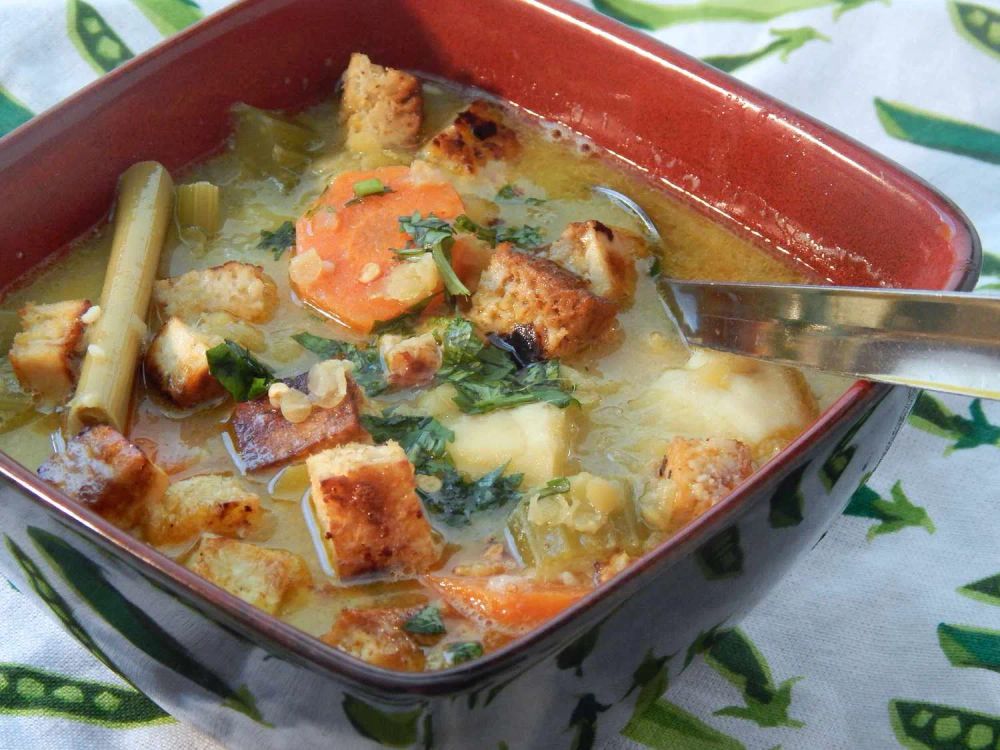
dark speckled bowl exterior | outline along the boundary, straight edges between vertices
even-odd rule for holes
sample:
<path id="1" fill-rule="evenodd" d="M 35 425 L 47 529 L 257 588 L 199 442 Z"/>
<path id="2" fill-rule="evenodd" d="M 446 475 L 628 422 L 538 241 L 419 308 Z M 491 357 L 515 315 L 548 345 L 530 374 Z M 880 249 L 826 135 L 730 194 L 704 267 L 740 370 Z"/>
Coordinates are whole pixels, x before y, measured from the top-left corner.
<path id="1" fill-rule="evenodd" d="M 957 209 L 925 184 L 857 144 L 695 60 L 563 0 L 369 0 L 250 0 L 210 18 L 137 59 L 0 141 L 0 282 L 10 282 L 105 217 L 119 172 L 138 159 L 158 159 L 174 170 L 219 149 L 229 129 L 228 108 L 239 100 L 265 107 L 298 108 L 329 94 L 352 49 L 366 50 L 375 60 L 476 85 L 589 136 L 695 206 L 840 283 L 968 290 L 981 262 L 975 232 Z M 391 747 L 452 748 L 587 748 L 612 736 L 683 667 L 685 652 L 705 630 L 738 620 L 818 541 L 886 450 L 912 403 L 909 390 L 858 383 L 784 451 L 725 501 L 616 579 L 537 631 L 491 656 L 442 673 L 400 674 L 369 667 L 246 605 L 89 513 L 7 457 L 0 454 L 1 570 L 24 592 L 31 592 L 79 641 L 174 715 L 234 748 Z"/>

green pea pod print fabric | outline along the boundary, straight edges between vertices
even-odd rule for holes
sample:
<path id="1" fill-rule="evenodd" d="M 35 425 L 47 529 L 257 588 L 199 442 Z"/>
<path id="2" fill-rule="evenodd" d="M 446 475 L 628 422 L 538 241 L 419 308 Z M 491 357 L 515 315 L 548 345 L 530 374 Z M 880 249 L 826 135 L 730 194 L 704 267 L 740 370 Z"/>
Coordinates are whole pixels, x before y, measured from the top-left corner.
<path id="1" fill-rule="evenodd" d="M 773 750 L 822 749 L 997 750 L 1000 746 L 1000 528 L 996 521 L 1000 492 L 1000 403 L 923 393 L 880 466 L 857 466 L 860 429 L 847 434 L 820 465 L 790 473 L 774 491 L 765 521 L 776 546 L 783 545 L 844 482 L 853 494 L 843 514 L 773 592 L 742 620 L 713 623 L 678 653 L 660 653 L 640 643 L 642 659 L 614 690 L 589 685 L 551 714 L 567 750 Z M 975 224 L 984 248 L 979 294 L 1000 293 L 1000 33 L 1000 0 L 592 0 L 591 7 L 762 89 L 887 155 L 950 196 Z M 78 747 L 219 750 L 212 740 L 170 718 L 116 674 L 114 663 L 85 631 L 79 606 L 104 614 L 123 637 L 186 674 L 192 688 L 217 698 L 220 714 L 263 721 L 250 695 L 185 659 L 183 647 L 156 632 L 155 619 L 135 610 L 92 563 L 82 561 L 58 538 L 35 537 L 0 545 L 19 577 L 0 589 L 0 622 L 21 622 L 28 595 L 47 613 L 31 619 L 32 628 L 5 628 L 0 644 L 0 747 Z M 0 3 L 0 137 L 135 55 L 229 4 L 227 0 L 32 0 L 30 14 L 23 3 Z M 442 733 L 422 707 L 390 713 L 350 695 L 330 711 L 373 747 L 433 747 Z M 704 587 L 735 587 L 760 551 L 736 522 L 702 543 L 693 555 Z M 598 643 L 614 635 L 594 627 L 553 657 L 562 677 L 584 684 Z M 488 706 L 517 687 L 498 683 L 474 696 L 472 711 Z M 608 725 L 610 705 L 629 705 L 632 718 L 620 733 Z M 513 735 L 498 750 L 533 748 L 532 738 Z M 59 591 L 73 591 L 73 605 Z"/>

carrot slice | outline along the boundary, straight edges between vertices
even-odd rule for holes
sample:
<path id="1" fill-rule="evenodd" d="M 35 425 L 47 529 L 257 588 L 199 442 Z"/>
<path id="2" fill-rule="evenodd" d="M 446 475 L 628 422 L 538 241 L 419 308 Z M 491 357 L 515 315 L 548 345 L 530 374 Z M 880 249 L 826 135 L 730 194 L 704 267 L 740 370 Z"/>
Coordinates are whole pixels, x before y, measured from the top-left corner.
<path id="1" fill-rule="evenodd" d="M 314 204 L 299 220 L 296 227 L 296 256 L 314 250 L 322 261 L 322 270 L 306 284 L 292 282 L 296 291 L 304 301 L 330 314 L 344 324 L 366 334 L 376 322 L 389 320 L 406 312 L 418 299 L 396 299 L 388 295 L 387 283 L 394 269 L 407 262 L 391 251 L 406 246 L 410 236 L 400 230 L 399 217 L 419 213 L 423 218 L 432 215 L 450 222 L 465 211 L 461 199 L 450 183 L 413 182 L 409 167 L 394 166 L 341 173 Z M 354 183 L 373 178 L 378 179 L 393 192 L 370 196 L 349 205 L 354 196 Z M 464 252 L 464 241 L 456 240 L 451 252 L 457 266 Z M 436 287 L 427 291 L 434 293 L 443 289 L 439 278 Z"/>
<path id="2" fill-rule="evenodd" d="M 570 586 L 502 576 L 475 578 L 452 576 L 425 576 L 422 581 L 441 595 L 448 604 L 466 616 L 485 619 L 506 630 L 523 631 L 536 627 L 565 609 L 592 590 L 582 586 Z"/>

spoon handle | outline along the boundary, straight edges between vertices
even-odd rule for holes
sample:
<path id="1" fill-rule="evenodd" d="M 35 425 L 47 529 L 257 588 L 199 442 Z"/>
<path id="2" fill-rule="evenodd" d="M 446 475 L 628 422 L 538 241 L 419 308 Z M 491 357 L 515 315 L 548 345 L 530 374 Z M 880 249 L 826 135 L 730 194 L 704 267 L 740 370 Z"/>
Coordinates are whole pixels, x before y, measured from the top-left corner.
<path id="1" fill-rule="evenodd" d="M 767 360 L 829 371 L 871 380 L 1000 400 L 1000 298 L 958 293 L 818 286 L 687 281 L 661 278 L 657 281 L 660 294 L 686 340 L 691 344 Z"/>

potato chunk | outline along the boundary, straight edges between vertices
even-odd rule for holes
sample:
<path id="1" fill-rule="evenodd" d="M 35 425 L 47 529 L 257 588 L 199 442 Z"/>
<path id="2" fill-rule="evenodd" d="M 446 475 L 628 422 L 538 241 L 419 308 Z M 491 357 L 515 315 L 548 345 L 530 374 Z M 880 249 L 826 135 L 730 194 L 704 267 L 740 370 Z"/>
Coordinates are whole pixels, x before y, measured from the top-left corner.
<path id="1" fill-rule="evenodd" d="M 246 469 L 252 471 L 289 462 L 325 448 L 362 439 L 367 435 L 361 424 L 359 407 L 362 397 L 353 379 L 348 378 L 348 395 L 334 407 L 328 409 L 314 406 L 303 421 L 291 422 L 282 415 L 281 409 L 272 405 L 267 397 L 237 404 L 233 412 L 231 422 L 236 438 L 237 449 Z M 307 387 L 307 374 L 285 381 L 290 388 L 304 392 Z"/>
<path id="2" fill-rule="evenodd" d="M 222 342 L 221 338 L 202 334 L 176 317 L 171 317 L 161 328 L 149 345 L 144 360 L 144 371 L 149 381 L 153 384 L 178 406 L 191 407 L 220 396 L 224 393 L 222 386 L 210 373 L 206 353 L 208 349 Z"/>
<path id="3" fill-rule="evenodd" d="M 586 281 L 551 261 L 504 247 L 495 253 L 480 280 L 479 287 L 473 296 L 469 318 L 483 330 L 507 335 L 518 325 L 531 326 L 538 335 L 544 358 L 565 357 L 576 353 L 605 336 L 614 322 L 618 307 L 614 303 L 591 292 Z"/>
<path id="4" fill-rule="evenodd" d="M 294 598 L 295 594 L 311 584 L 311 576 L 304 560 L 298 555 L 285 550 L 265 548 L 247 543 L 223 538 L 207 537 L 200 542 L 196 550 L 186 564 L 192 571 L 247 602 L 271 614 L 276 614 Z"/>
<path id="5" fill-rule="evenodd" d="M 635 264 L 637 258 L 645 254 L 642 240 L 636 235 L 624 229 L 608 226 L 595 220 L 575 222 L 568 225 L 559 238 L 540 254 L 587 280 L 593 292 L 619 305 L 627 304 L 634 296 L 637 275 Z"/>
<path id="6" fill-rule="evenodd" d="M 735 440 L 714 438 L 708 439 L 673 438 L 668 445 L 662 461 L 657 469 L 656 480 L 642 502 L 643 517 L 654 527 L 667 531 L 674 531 L 688 524 L 724 498 L 754 471 L 750 450 L 745 444 Z"/>
<path id="7" fill-rule="evenodd" d="M 224 312 L 251 322 L 265 322 L 271 318 L 278 304 L 277 284 L 258 265 L 231 261 L 221 265 L 199 270 L 193 270 L 176 277 L 155 281 L 152 300 L 165 318 L 176 316 L 190 321 L 203 313 Z"/>
<path id="8" fill-rule="evenodd" d="M 512 129 L 503 124 L 501 115 L 497 108 L 483 101 L 475 101 L 466 109 L 459 113 L 451 124 L 432 138 L 423 151 L 423 157 L 431 162 L 442 164 L 457 171 L 473 175 L 492 160 L 512 160 L 520 154 L 521 147 L 516 134 Z"/>
<path id="9" fill-rule="evenodd" d="M 14 338 L 9 359 L 20 384 L 26 390 L 36 393 L 47 403 L 59 403 L 69 395 L 77 379 L 85 325 L 80 317 L 92 306 L 88 300 L 73 300 L 48 304 L 27 304 L 19 311 L 21 330 Z"/>
<path id="10" fill-rule="evenodd" d="M 365 54 L 353 53 L 343 77 L 343 94 L 340 113 L 341 119 L 346 121 L 347 132 L 346 143 L 349 150 L 359 151 L 386 149 L 413 148 L 417 146 L 423 115 L 422 87 L 418 79 L 402 71 L 373 64 Z"/>
<path id="11" fill-rule="evenodd" d="M 161 498 L 147 503 L 143 529 L 147 541 L 155 545 L 177 544 L 186 542 L 204 531 L 230 537 L 244 537 L 260 528 L 265 517 L 259 497 L 246 489 L 237 478 L 218 474 L 210 474 L 187 478 L 171 484 Z"/>
<path id="12" fill-rule="evenodd" d="M 465 415 L 445 420 L 447 425 L 455 434 L 455 440 L 447 447 L 457 469 L 476 478 L 506 463 L 506 473 L 524 473 L 524 488 L 542 484 L 554 477 L 564 475 L 567 469 L 571 444 L 571 417 L 569 411 L 546 403 L 535 403 L 481 415 Z"/>
<path id="13" fill-rule="evenodd" d="M 375 446 L 356 443 L 333 448 L 309 457 L 306 462 L 311 484 L 312 498 L 321 530 L 326 540 L 340 577 L 345 578 L 376 571 L 414 573 L 427 571 L 439 558 L 439 550 L 415 490 L 414 470 L 401 446 L 391 441 L 385 445 Z"/>
<path id="14" fill-rule="evenodd" d="M 168 484 L 167 475 L 138 448 L 110 426 L 100 425 L 87 428 L 67 442 L 65 451 L 54 455 L 38 469 L 39 476 L 121 528 L 132 528 L 140 519 L 147 503 L 157 502 L 162 496 Z"/>
<path id="15" fill-rule="evenodd" d="M 380 351 L 387 375 L 388 382 L 395 387 L 402 388 L 425 385 L 431 382 L 442 364 L 442 353 L 441 348 L 432 334 L 426 333 L 421 335 L 405 338 L 393 335 L 384 335 L 380 340 Z"/>
<path id="16" fill-rule="evenodd" d="M 402 625 L 418 608 L 370 608 L 366 609 L 346 609 L 341 612 L 330 631 L 321 637 L 322 641 L 376 666 L 403 671 L 423 671 L 426 661 L 424 653 L 414 640 L 403 630 Z"/>

